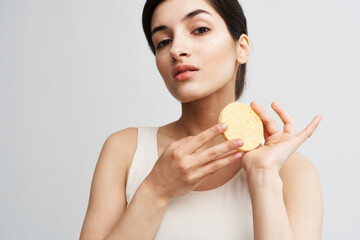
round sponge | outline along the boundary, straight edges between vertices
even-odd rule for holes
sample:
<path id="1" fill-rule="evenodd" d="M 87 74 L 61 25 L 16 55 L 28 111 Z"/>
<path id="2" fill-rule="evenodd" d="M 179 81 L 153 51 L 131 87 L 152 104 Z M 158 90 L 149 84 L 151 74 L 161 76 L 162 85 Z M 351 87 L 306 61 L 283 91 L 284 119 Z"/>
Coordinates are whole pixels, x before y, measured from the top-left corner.
<path id="1" fill-rule="evenodd" d="M 263 126 L 262 122 L 260 118 L 249 105 L 243 103 L 237 102 L 233 102 L 224 107 L 219 116 L 219 123 L 226 123 L 228 126 L 227 130 L 223 134 L 224 138 L 228 141 L 236 138 L 240 138 L 244 141 L 244 145 L 236 150 L 243 152 L 249 151 L 258 147 L 261 142 L 263 138 Z"/>

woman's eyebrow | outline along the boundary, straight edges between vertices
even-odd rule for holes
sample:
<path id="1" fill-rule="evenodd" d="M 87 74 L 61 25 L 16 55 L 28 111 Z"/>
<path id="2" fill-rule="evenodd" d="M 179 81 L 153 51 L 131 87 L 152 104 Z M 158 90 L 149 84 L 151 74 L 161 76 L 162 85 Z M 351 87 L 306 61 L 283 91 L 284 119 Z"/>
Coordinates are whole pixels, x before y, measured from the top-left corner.
<path id="1" fill-rule="evenodd" d="M 197 15 L 203 13 L 205 13 L 211 15 L 209 12 L 202 9 L 197 9 L 185 15 L 181 20 L 181 22 L 187 21 L 191 19 Z M 163 31 L 168 29 L 168 27 L 164 25 L 161 25 L 156 27 L 152 30 L 151 35 L 152 35 L 159 31 Z"/>
<path id="2" fill-rule="evenodd" d="M 186 21 L 190 19 L 199 14 L 204 13 L 211 15 L 211 13 L 209 13 L 209 12 L 202 9 L 197 9 L 193 11 L 184 16 L 181 21 L 182 22 Z"/>

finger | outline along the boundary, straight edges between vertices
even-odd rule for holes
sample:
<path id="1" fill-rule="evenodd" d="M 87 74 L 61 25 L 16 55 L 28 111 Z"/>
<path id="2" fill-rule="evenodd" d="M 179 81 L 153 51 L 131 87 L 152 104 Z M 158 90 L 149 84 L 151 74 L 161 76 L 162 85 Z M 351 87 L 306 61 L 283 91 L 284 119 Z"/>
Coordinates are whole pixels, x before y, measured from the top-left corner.
<path id="1" fill-rule="evenodd" d="M 195 136 L 188 136 L 184 138 L 182 138 L 176 141 L 171 143 L 170 145 L 169 143 L 169 149 L 174 149 L 181 145 L 182 144 L 192 139 Z"/>
<path id="2" fill-rule="evenodd" d="M 318 126 L 322 118 L 322 116 L 321 115 L 317 115 L 308 125 L 307 127 L 297 134 L 295 140 L 296 138 L 296 146 L 297 148 L 311 136 Z"/>
<path id="3" fill-rule="evenodd" d="M 265 127 L 264 128 L 264 139 L 267 139 L 270 135 Z"/>
<path id="4" fill-rule="evenodd" d="M 230 151 L 235 150 L 240 147 L 244 145 L 244 144 L 243 140 L 239 139 L 235 139 L 217 145 L 208 149 L 205 150 L 198 154 L 197 155 L 196 160 L 197 158 L 197 166 L 201 166 L 220 157 L 226 153 Z"/>
<path id="5" fill-rule="evenodd" d="M 227 126 L 225 123 L 219 123 L 202 132 L 195 136 L 190 140 L 188 142 L 184 143 L 183 150 L 186 153 L 193 153 L 198 149 L 207 143 L 214 138 L 221 134 L 226 130 Z"/>
<path id="6" fill-rule="evenodd" d="M 207 175 L 211 174 L 228 165 L 238 160 L 242 157 L 243 153 L 241 152 L 235 152 L 224 157 L 210 162 L 204 165 L 203 166 L 201 169 L 201 176 L 200 178 L 206 177 Z"/>
<path id="7" fill-rule="evenodd" d="M 284 130 L 282 130 L 286 133 L 290 133 L 293 134 L 295 131 L 295 125 L 293 120 L 287 112 L 278 104 L 274 102 L 271 105 L 272 109 L 276 112 L 284 124 Z"/>
<path id="8" fill-rule="evenodd" d="M 272 135 L 280 131 L 276 123 L 267 113 L 263 107 L 259 105 L 254 101 L 251 104 L 251 106 L 256 113 L 258 114 L 262 121 L 264 126 L 264 130 L 268 135 Z"/>

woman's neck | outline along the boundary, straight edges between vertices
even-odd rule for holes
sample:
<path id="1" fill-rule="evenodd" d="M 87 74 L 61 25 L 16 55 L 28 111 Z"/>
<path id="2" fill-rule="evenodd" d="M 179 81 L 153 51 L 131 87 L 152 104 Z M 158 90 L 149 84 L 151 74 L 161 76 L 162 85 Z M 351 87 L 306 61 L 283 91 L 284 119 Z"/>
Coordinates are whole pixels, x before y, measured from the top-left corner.
<path id="1" fill-rule="evenodd" d="M 194 136 L 203 131 L 218 123 L 219 114 L 224 107 L 228 104 L 235 101 L 235 97 L 229 94 L 226 96 L 212 95 L 205 98 L 190 102 L 191 103 L 182 103 L 182 115 L 176 123 L 178 130 L 181 131 L 181 135 L 186 136 L 190 135 Z"/>

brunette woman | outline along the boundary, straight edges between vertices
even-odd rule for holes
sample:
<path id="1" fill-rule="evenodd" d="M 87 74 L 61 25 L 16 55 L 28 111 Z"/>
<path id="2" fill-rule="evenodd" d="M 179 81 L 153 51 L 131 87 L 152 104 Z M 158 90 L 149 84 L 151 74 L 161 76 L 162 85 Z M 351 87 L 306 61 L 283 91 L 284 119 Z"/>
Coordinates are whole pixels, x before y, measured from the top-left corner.
<path id="1" fill-rule="evenodd" d="M 223 107 L 239 98 L 243 90 L 246 66 L 250 51 L 246 20 L 241 7 L 236 0 L 147 0 L 143 12 L 143 28 L 151 49 L 154 53 L 157 66 L 166 86 L 175 99 L 181 102 L 182 113 L 179 119 L 164 126 L 156 127 L 132 127 L 117 132 L 108 137 L 101 152 L 93 179 L 88 209 L 80 238 L 84 240 L 116 239 L 197 240 L 273 239 L 277 240 L 306 239 L 321 239 L 323 207 L 319 177 L 313 165 L 295 150 L 315 131 L 322 117 L 317 115 L 304 130 L 296 134 L 294 130 L 294 122 L 284 109 L 274 102 L 270 105 L 283 122 L 283 129 L 279 128 L 262 106 L 253 101 L 251 106 L 262 120 L 264 127 L 264 144 L 249 152 L 242 154 L 234 150 L 245 143 L 240 139 L 225 141 L 221 135 L 226 129 L 227 125 L 217 124 L 219 114 Z"/>

